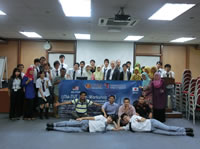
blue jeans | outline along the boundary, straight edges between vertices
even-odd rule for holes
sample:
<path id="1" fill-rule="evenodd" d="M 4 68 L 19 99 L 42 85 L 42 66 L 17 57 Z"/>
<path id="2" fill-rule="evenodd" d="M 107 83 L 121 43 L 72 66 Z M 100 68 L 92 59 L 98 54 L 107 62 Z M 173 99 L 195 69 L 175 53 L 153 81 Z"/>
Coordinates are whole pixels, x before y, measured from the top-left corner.
<path id="1" fill-rule="evenodd" d="M 70 121 L 66 121 L 58 122 L 53 124 L 54 126 L 54 130 L 58 131 L 69 132 L 87 132 L 89 128 L 89 121 L 87 120 L 78 121 L 74 120 L 68 120 Z"/>
<path id="2" fill-rule="evenodd" d="M 151 123 L 151 129 L 152 133 L 167 135 L 180 136 L 186 135 L 186 133 L 185 128 L 181 127 L 172 126 L 168 126 L 163 123 L 162 123 L 159 121 L 155 119 L 150 119 Z"/>

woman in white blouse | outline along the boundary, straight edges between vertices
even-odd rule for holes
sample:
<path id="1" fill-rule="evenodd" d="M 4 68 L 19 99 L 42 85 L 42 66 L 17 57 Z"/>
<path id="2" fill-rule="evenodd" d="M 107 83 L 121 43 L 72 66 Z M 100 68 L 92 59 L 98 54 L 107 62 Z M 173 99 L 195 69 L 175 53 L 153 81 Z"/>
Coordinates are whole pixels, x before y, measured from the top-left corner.
<path id="1" fill-rule="evenodd" d="M 13 73 L 10 79 L 9 80 L 8 89 L 9 89 L 8 93 L 10 97 L 10 109 L 9 118 L 12 120 L 19 120 L 22 113 L 21 112 L 22 107 L 21 102 L 22 104 L 21 100 L 23 100 L 22 95 L 22 82 L 21 73 L 19 69 L 17 68 L 16 67 L 13 71 Z"/>

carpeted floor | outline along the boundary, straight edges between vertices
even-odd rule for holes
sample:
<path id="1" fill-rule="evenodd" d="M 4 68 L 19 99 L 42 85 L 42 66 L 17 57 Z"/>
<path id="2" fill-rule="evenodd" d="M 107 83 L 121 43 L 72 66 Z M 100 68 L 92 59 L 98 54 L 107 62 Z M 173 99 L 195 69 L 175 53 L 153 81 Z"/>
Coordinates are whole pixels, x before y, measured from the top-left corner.
<path id="1" fill-rule="evenodd" d="M 6 114 L 0 114 L 0 149 L 63 149 L 111 149 L 196 149 L 200 147 L 200 124 L 198 121 L 196 125 L 191 124 L 193 123 L 185 119 L 167 119 L 166 124 L 186 127 L 190 127 L 194 128 L 195 137 L 181 136 L 166 136 L 148 133 L 136 133 L 120 131 L 120 132 L 94 133 L 68 133 L 51 131 L 49 132 L 45 130 L 46 123 L 49 122 L 59 121 L 55 119 L 46 120 L 24 121 L 23 120 L 15 121 L 14 122 L 7 119 L 8 115 Z"/>

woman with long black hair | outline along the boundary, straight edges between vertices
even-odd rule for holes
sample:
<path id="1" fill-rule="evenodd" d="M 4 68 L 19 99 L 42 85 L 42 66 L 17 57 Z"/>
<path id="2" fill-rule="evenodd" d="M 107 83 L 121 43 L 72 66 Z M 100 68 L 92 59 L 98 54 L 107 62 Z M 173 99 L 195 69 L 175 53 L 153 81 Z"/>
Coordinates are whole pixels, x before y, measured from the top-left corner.
<path id="1" fill-rule="evenodd" d="M 21 73 L 19 69 L 18 68 L 14 68 L 12 75 L 9 80 L 8 89 L 9 89 L 8 93 L 10 97 L 10 109 L 9 118 L 12 120 L 19 120 L 21 115 L 21 108 L 22 110 L 21 100 L 23 100 L 22 97 L 22 82 Z"/>

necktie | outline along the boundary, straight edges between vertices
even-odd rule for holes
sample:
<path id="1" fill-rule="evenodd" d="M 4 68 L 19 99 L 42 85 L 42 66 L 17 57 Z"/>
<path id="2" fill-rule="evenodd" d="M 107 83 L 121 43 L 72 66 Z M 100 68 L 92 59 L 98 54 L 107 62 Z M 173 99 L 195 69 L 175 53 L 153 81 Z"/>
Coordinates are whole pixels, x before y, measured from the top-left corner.
<path id="1" fill-rule="evenodd" d="M 46 81 L 41 81 L 42 85 L 43 92 L 45 92 L 45 84 L 44 86 L 45 82 Z"/>
<path id="2" fill-rule="evenodd" d="M 45 77 L 47 77 L 47 72 L 45 72 Z"/>
<path id="3" fill-rule="evenodd" d="M 81 68 L 81 77 L 83 73 L 83 68 Z"/>
<path id="4" fill-rule="evenodd" d="M 75 75 L 76 71 L 74 71 L 73 74 L 73 80 L 75 80 Z"/>
<path id="5" fill-rule="evenodd" d="M 167 75 L 167 78 L 169 78 L 169 73 L 165 74 Z"/>
<path id="6" fill-rule="evenodd" d="M 63 68 L 63 64 L 61 64 L 61 68 Z"/>
<path id="7" fill-rule="evenodd" d="M 106 70 L 108 69 L 104 68 L 104 80 L 105 78 Z"/>
<path id="8" fill-rule="evenodd" d="M 58 76 L 58 70 L 56 70 L 56 76 Z"/>

